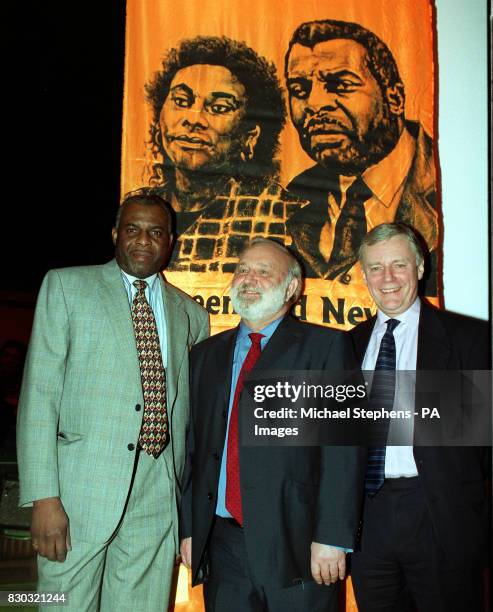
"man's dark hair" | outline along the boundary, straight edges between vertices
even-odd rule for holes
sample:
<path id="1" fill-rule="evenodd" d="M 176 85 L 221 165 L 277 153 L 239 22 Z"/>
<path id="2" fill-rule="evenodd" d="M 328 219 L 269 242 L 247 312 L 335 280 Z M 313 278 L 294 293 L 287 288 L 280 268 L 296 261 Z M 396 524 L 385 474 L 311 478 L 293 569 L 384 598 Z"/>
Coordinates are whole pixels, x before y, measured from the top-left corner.
<path id="1" fill-rule="evenodd" d="M 115 228 L 118 229 L 123 211 L 128 206 L 132 204 L 136 204 L 144 206 L 157 206 L 162 209 L 166 215 L 168 222 L 168 231 L 173 234 L 174 216 L 171 206 L 169 203 L 157 194 L 140 192 L 130 192 L 125 196 L 117 210 L 115 221 Z"/>
<path id="2" fill-rule="evenodd" d="M 293 45 L 298 44 L 312 49 L 316 44 L 330 40 L 339 39 L 345 39 L 352 40 L 362 45 L 367 51 L 367 67 L 377 82 L 385 100 L 387 87 L 399 86 L 404 104 L 404 89 L 394 57 L 386 44 L 370 31 L 356 23 L 333 20 L 319 20 L 301 24 L 295 31 L 291 39 L 285 58 L 285 70 L 286 76 L 289 57 Z"/>
<path id="3" fill-rule="evenodd" d="M 204 64 L 226 67 L 245 88 L 246 96 L 245 116 L 243 122 L 246 132 L 258 124 L 262 130 L 254 151 L 253 158 L 241 163 L 241 173 L 250 176 L 270 176 L 278 174 L 278 164 L 274 161 L 279 145 L 279 135 L 285 123 L 286 112 L 283 94 L 274 64 L 261 57 L 243 42 L 233 40 L 226 37 L 198 37 L 182 41 L 179 47 L 169 50 L 162 63 L 163 68 L 145 87 L 147 98 L 153 109 L 153 122 L 150 129 L 150 134 L 155 154 L 160 153 L 166 160 L 166 154 L 162 145 L 159 123 L 160 112 L 169 93 L 171 82 L 178 71 L 189 66 Z"/>

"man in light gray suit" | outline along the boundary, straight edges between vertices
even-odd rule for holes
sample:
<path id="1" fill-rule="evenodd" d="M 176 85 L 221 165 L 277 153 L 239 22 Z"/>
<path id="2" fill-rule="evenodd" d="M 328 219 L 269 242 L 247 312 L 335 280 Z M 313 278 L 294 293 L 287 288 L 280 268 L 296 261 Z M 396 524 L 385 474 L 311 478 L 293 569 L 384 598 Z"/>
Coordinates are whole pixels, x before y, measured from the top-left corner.
<path id="1" fill-rule="evenodd" d="M 190 347 L 208 336 L 208 313 L 185 294 L 165 282 L 159 273 L 168 259 L 172 244 L 171 213 L 164 200 L 152 194 L 127 197 L 120 208 L 112 235 L 116 259 L 104 265 L 53 270 L 47 273 L 40 291 L 21 393 L 18 420 L 18 453 L 21 506 L 33 506 L 32 541 L 38 553 L 39 591 L 67 591 L 70 610 L 124 610 L 157 612 L 167 610 L 172 571 L 178 544 L 177 508 L 180 492 L 178 484 L 183 469 L 185 432 L 189 417 L 188 360 Z M 148 373 L 144 374 L 142 347 L 133 332 L 138 301 L 143 302 L 154 333 L 154 357 L 158 357 L 161 384 L 162 445 L 142 441 L 148 423 L 156 417 L 150 410 Z"/>

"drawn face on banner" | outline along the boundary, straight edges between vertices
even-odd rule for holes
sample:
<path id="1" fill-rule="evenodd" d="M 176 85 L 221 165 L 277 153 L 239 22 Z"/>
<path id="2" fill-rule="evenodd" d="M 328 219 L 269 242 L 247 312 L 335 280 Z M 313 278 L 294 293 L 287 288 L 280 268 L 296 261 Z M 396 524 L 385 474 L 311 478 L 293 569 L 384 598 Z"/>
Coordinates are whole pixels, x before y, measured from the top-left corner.
<path id="1" fill-rule="evenodd" d="M 231 294 L 250 316 L 259 317 L 265 305 L 278 307 L 284 300 L 281 283 L 271 288 L 255 276 L 229 291 L 239 254 L 254 238 L 271 238 L 288 247 L 302 264 L 307 280 L 294 312 L 303 320 L 347 329 L 370 317 L 375 305 L 365 285 L 363 272 L 357 260 L 361 234 L 346 213 L 340 221 L 340 205 L 348 203 L 347 176 L 361 175 L 372 195 L 363 205 L 367 229 L 398 219 L 413 225 L 430 250 L 429 273 L 419 287 L 427 297 L 439 296 L 442 231 L 441 195 L 436 182 L 438 158 L 432 132 L 438 115 L 435 102 L 437 67 L 435 54 L 436 24 L 430 0 L 397 3 L 375 0 L 369 12 L 366 0 L 339 1 L 327 12 L 327 3 L 289 0 L 254 1 L 247 11 L 233 2 L 227 20 L 218 19 L 218 3 L 128 0 L 127 23 L 132 40 L 143 40 L 126 59 L 126 108 L 134 109 L 136 122 L 127 113 L 122 154 L 122 187 L 125 192 L 141 188 L 144 193 L 157 194 L 169 202 L 175 213 L 177 236 L 167 271 L 170 281 L 191 295 L 210 312 L 213 332 L 232 327 L 238 320 Z M 382 295 L 392 301 L 401 290 L 397 286 L 385 288 Z M 259 15 L 270 24 L 268 35 L 259 24 Z M 289 102 L 291 126 L 286 130 L 286 103 Z"/>
<path id="2" fill-rule="evenodd" d="M 298 131 L 302 147 L 314 161 L 325 167 L 335 168 L 342 174 L 356 174 L 383 158 L 396 144 L 399 134 L 398 116 L 402 114 L 402 105 L 392 104 L 383 93 L 377 81 L 368 68 L 367 50 L 360 44 L 350 39 L 332 39 L 315 44 L 312 48 L 294 43 L 289 56 L 287 70 L 290 110 L 292 120 Z"/>
<path id="3" fill-rule="evenodd" d="M 245 112 L 245 88 L 226 67 L 214 65 L 198 64 L 179 69 L 171 83 L 170 90 L 160 113 L 160 124 L 163 146 L 173 165 L 184 170 L 224 169 L 232 158 L 238 159 L 245 146 L 253 149 L 260 133 L 259 127 L 245 135 L 242 129 L 242 122 Z"/>

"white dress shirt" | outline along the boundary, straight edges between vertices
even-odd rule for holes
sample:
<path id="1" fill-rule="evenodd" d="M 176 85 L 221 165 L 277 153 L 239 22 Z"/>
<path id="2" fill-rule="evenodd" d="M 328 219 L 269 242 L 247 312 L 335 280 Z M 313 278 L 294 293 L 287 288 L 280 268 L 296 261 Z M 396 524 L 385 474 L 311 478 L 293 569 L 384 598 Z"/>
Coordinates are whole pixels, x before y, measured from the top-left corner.
<path id="1" fill-rule="evenodd" d="M 417 357 L 418 328 L 421 303 L 418 297 L 410 308 L 403 313 L 393 318 L 401 322 L 393 332 L 396 348 L 396 368 L 397 372 L 394 410 L 408 410 L 414 416 L 415 404 L 415 376 Z M 389 432 L 389 441 L 397 445 L 387 445 L 385 464 L 385 478 L 411 477 L 418 475 L 413 453 L 413 418 L 409 419 L 396 419 L 391 421 Z M 374 371 L 382 338 L 387 328 L 386 322 L 391 318 L 378 310 L 375 325 L 365 355 L 362 366 L 363 370 Z"/>

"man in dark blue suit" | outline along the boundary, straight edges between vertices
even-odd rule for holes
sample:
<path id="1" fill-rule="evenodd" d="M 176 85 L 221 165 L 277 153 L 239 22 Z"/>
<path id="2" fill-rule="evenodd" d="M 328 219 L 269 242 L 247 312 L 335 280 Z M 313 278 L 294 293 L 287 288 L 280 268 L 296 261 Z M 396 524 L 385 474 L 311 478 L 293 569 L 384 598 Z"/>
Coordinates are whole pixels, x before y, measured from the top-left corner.
<path id="1" fill-rule="evenodd" d="M 416 441 L 420 424 L 418 419 L 406 445 L 369 449 L 361 543 L 360 549 L 352 558 L 352 575 L 359 612 L 402 611 L 400 600 L 405 590 L 410 593 L 419 612 L 475 612 L 481 609 L 481 570 L 485 563 L 489 540 L 487 484 L 489 469 L 489 451 L 481 446 L 448 447 L 417 446 Z M 364 370 L 388 369 L 391 361 L 394 370 L 418 371 L 427 370 L 488 370 L 490 361 L 488 325 L 484 322 L 436 309 L 418 298 L 418 282 L 423 275 L 424 261 L 420 244 L 411 228 L 404 224 L 381 224 L 367 234 L 360 249 L 360 261 L 369 290 L 378 307 L 377 315 L 351 330 L 357 354 Z M 392 400 L 401 403 L 405 400 L 398 386 L 392 389 Z M 462 388 L 460 409 L 464 411 L 466 394 Z"/>
<path id="2" fill-rule="evenodd" d="M 181 556 L 192 569 L 194 585 L 203 577 L 207 612 L 286 612 L 325 612 L 337 610 L 337 583 L 344 578 L 346 550 L 353 549 L 362 485 L 362 469 L 359 452 L 353 447 L 243 446 L 238 444 L 237 417 L 251 408 L 247 393 L 240 395 L 244 370 L 258 372 L 277 370 L 320 370 L 343 371 L 357 368 L 348 335 L 334 330 L 299 322 L 289 316 L 288 311 L 301 293 L 301 267 L 287 249 L 271 240 L 257 239 L 240 255 L 231 290 L 232 302 L 241 319 L 239 327 L 214 336 L 192 351 L 192 417 L 187 445 L 187 465 L 184 478 Z"/>

